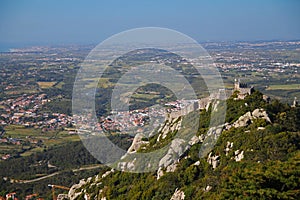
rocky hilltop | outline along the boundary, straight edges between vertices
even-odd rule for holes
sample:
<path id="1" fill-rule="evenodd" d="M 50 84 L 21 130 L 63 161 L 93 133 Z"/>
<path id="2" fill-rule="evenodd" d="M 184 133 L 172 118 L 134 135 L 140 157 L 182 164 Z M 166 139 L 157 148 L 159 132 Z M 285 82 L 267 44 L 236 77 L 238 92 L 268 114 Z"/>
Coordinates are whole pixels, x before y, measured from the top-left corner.
<path id="1" fill-rule="evenodd" d="M 194 114 L 200 115 L 200 122 L 196 132 L 187 138 L 177 136 L 181 130 L 192 130 L 194 124 L 191 115 L 170 119 L 159 129 L 157 134 L 147 138 L 140 134 L 136 135 L 126 154 L 133 158 L 136 154 L 154 151 L 163 147 L 167 150 L 157 157 L 158 165 L 155 171 L 140 173 L 123 172 L 110 167 L 95 176 L 87 178 L 72 186 L 68 194 L 69 199 L 166 199 L 176 200 L 187 199 L 299 199 L 300 193 L 300 107 L 283 104 L 276 100 L 266 101 L 261 92 L 255 91 L 243 99 L 237 98 L 238 93 L 220 103 L 227 106 L 225 122 L 211 127 L 210 117 L 215 109 L 212 105 L 207 109 Z M 136 168 L 137 160 L 124 160 L 119 162 L 124 171 Z"/>

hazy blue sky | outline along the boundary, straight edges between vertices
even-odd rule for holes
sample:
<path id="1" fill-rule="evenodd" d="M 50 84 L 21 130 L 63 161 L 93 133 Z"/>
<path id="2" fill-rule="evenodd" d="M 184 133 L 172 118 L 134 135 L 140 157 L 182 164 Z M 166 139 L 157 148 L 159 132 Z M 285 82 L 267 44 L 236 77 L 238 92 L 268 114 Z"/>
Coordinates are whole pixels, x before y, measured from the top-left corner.
<path id="1" fill-rule="evenodd" d="M 170 28 L 184 33 L 199 41 L 203 41 L 212 40 L 216 41 L 225 40 L 263 40 L 282 39 L 286 40 L 295 39 L 300 39 L 300 1 L 296 0 L 251 0 L 247 1 L 239 0 L 226 0 L 222 1 L 218 0 L 209 0 L 205 1 L 197 0 L 99 0 L 92 1 L 86 0 L 79 1 L 71 0 L 51 0 L 47 1 L 37 0 L 0 0 L 0 43 L 31 44 L 56 44 L 79 43 L 97 43 L 114 34 L 128 29 L 149 26 L 153 26 Z"/>

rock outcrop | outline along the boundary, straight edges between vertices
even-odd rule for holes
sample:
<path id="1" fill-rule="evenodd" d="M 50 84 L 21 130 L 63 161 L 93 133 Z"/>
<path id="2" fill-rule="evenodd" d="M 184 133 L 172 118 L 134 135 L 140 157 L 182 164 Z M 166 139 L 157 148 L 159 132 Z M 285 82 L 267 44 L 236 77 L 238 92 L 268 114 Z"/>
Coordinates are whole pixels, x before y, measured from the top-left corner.
<path id="1" fill-rule="evenodd" d="M 158 132 L 160 132 L 159 137 L 158 135 L 157 142 L 159 142 L 161 140 L 165 139 L 170 132 L 173 132 L 180 129 L 181 128 L 181 124 L 182 120 L 178 118 L 169 118 L 169 119 L 164 125 Z"/>
<path id="2" fill-rule="evenodd" d="M 214 127 L 212 127 L 208 130 L 207 135 L 208 136 L 214 135 L 216 139 L 217 138 L 219 137 L 222 132 L 224 127 L 224 124 Z"/>
<path id="3" fill-rule="evenodd" d="M 143 134 L 139 134 L 135 135 L 134 139 L 131 145 L 127 151 L 129 153 L 133 153 L 137 151 L 143 144 L 147 144 L 149 143 L 148 141 L 144 141 L 142 140 L 143 138 Z"/>
<path id="4" fill-rule="evenodd" d="M 203 189 L 206 193 L 207 192 L 210 191 L 212 188 L 212 186 L 208 185 Z"/>
<path id="5" fill-rule="evenodd" d="M 168 166 L 167 165 L 166 172 L 174 172 L 177 168 L 177 164 L 179 163 L 176 162 L 172 164 Z"/>
<path id="6" fill-rule="evenodd" d="M 114 171 L 113 167 L 111 170 L 105 172 L 102 176 L 102 178 L 104 178 L 108 176 L 110 174 L 114 172 Z M 98 176 L 97 174 L 96 179 L 97 180 L 98 179 L 97 175 Z"/>
<path id="7" fill-rule="evenodd" d="M 233 147 L 233 142 L 231 142 L 227 141 L 226 148 L 224 149 L 226 156 L 227 156 L 229 152 Z"/>
<path id="8" fill-rule="evenodd" d="M 211 166 L 212 164 L 212 166 L 214 170 L 217 166 L 219 162 L 220 156 L 217 155 L 213 156 L 212 155 L 212 151 L 208 156 L 207 161 Z"/>
<path id="9" fill-rule="evenodd" d="M 241 151 L 240 150 L 236 150 L 235 153 L 235 157 L 234 158 L 236 162 L 240 162 L 244 157 L 244 151 L 239 152 Z"/>
<path id="10" fill-rule="evenodd" d="M 190 145 L 186 143 L 186 141 L 185 140 L 176 138 L 177 139 L 172 140 L 172 142 L 165 156 L 161 158 L 161 159 L 159 162 L 159 168 L 157 172 L 157 179 L 159 179 L 164 173 L 162 169 L 165 168 L 166 168 L 166 172 L 173 172 L 176 170 L 177 164 L 182 155 L 190 148 Z"/>
<path id="11" fill-rule="evenodd" d="M 199 140 L 202 144 L 205 138 L 205 135 L 203 134 L 202 134 L 199 136 Z"/>
<path id="12" fill-rule="evenodd" d="M 159 180 L 164 174 L 164 170 L 163 172 L 162 167 L 159 167 L 157 171 L 157 180 Z"/>
<path id="13" fill-rule="evenodd" d="M 232 126 L 236 128 L 243 127 L 248 125 L 254 122 L 252 121 L 255 119 L 261 118 L 259 119 L 264 119 L 268 122 L 271 123 L 271 121 L 267 113 L 264 109 L 256 109 L 251 113 L 250 111 L 246 113 L 242 116 L 235 122 L 234 122 Z M 231 127 L 230 125 L 229 128 Z"/>
<path id="14" fill-rule="evenodd" d="M 253 118 L 255 119 L 260 118 L 264 119 L 268 122 L 271 123 L 271 121 L 267 113 L 264 109 L 255 109 L 252 113 Z"/>
<path id="15" fill-rule="evenodd" d="M 131 171 L 135 170 L 135 165 L 136 159 L 135 157 L 132 161 L 124 162 L 119 162 L 118 165 L 118 169 L 120 169 L 122 171 L 131 170 Z"/>
<path id="16" fill-rule="evenodd" d="M 86 184 L 86 181 L 83 179 L 81 179 L 78 184 L 73 185 L 70 189 L 68 193 L 68 196 L 70 200 L 74 200 L 75 199 L 82 194 L 82 191 L 78 192 L 76 192 L 76 190 L 81 188 L 82 186 Z"/>
<path id="17" fill-rule="evenodd" d="M 185 199 L 185 195 L 183 191 L 179 190 L 177 189 L 179 188 L 177 188 L 172 196 L 170 200 L 184 200 Z"/>
<path id="18" fill-rule="evenodd" d="M 189 144 L 190 146 L 191 144 L 191 146 L 200 142 L 200 141 L 199 137 L 195 136 L 194 136 L 190 139 Z"/>
<path id="19" fill-rule="evenodd" d="M 195 166 L 199 166 L 200 165 L 200 161 L 196 161 L 193 165 Z"/>
<path id="20" fill-rule="evenodd" d="M 56 200 L 67 200 L 68 199 L 68 195 L 66 194 L 58 194 Z"/>
<path id="21" fill-rule="evenodd" d="M 240 117 L 239 118 L 238 120 L 234 122 L 233 126 L 236 128 L 243 127 L 251 124 L 252 119 L 251 112 L 247 112 L 247 113 Z"/>
<path id="22" fill-rule="evenodd" d="M 178 159 L 182 156 L 184 152 L 190 148 L 190 145 L 186 144 L 185 140 L 176 138 L 177 139 L 172 140 L 172 142 L 166 155 L 161 159 L 159 163 L 159 167 L 166 167 L 178 161 Z"/>

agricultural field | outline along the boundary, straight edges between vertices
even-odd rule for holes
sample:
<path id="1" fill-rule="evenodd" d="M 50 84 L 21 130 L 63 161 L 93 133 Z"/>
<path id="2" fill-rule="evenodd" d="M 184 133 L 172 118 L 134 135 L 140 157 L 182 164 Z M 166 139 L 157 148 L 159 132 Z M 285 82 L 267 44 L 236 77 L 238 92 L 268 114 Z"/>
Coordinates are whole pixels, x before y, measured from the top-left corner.
<path id="1" fill-rule="evenodd" d="M 55 84 L 55 86 L 56 88 L 61 89 L 62 89 L 62 88 L 65 83 L 62 81 L 61 81 Z"/>
<path id="2" fill-rule="evenodd" d="M 30 128 L 18 125 L 10 125 L 5 128 L 6 131 L 5 136 L 9 138 L 14 138 L 14 143 L 10 142 L 9 144 L 4 142 L 0 143 L 0 155 L 2 156 L 6 154 L 10 154 L 13 156 L 27 156 L 32 154 L 36 152 L 40 152 L 48 148 L 70 142 L 81 141 L 78 135 L 71 134 L 67 131 L 50 131 L 44 132 L 40 129 Z"/>
<path id="3" fill-rule="evenodd" d="M 280 85 L 270 85 L 270 86 L 265 89 L 267 90 L 300 90 L 300 84 L 282 84 Z"/>
<path id="4" fill-rule="evenodd" d="M 57 83 L 55 82 L 37 82 L 37 84 L 38 84 L 40 88 L 44 89 L 45 88 L 49 88 L 55 85 Z"/>

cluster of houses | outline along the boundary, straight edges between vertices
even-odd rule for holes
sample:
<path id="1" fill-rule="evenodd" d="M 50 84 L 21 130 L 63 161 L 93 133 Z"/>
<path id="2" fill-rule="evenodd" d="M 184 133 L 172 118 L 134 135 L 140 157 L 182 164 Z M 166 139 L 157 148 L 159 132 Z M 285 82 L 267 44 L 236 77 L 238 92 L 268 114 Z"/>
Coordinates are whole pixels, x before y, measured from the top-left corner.
<path id="1" fill-rule="evenodd" d="M 113 115 L 110 115 L 106 117 L 101 117 L 100 120 L 100 126 L 98 130 L 103 131 L 119 131 L 126 132 L 132 130 L 132 128 L 138 127 L 142 127 L 146 125 L 151 117 L 157 117 L 163 115 L 164 111 L 163 109 L 158 109 L 155 107 L 149 107 L 151 108 L 137 109 L 139 110 L 123 111 L 113 112 Z"/>
<path id="2" fill-rule="evenodd" d="M 146 109 L 140 109 L 142 110 L 137 110 L 126 112 L 117 112 L 113 115 L 106 117 L 101 117 L 100 120 L 101 126 L 100 126 L 102 130 L 107 131 L 105 130 L 114 131 L 125 131 L 129 129 L 133 126 L 144 126 L 147 121 L 149 117 L 148 110 Z"/>
<path id="3" fill-rule="evenodd" d="M 23 95 L 15 99 L 9 99 L 0 101 L 1 114 L 0 119 L 0 125 L 6 125 L 10 124 L 23 125 L 27 127 L 31 127 L 40 128 L 44 131 L 50 130 L 54 130 L 58 128 L 66 126 L 72 122 L 72 117 L 65 114 L 57 113 L 44 113 L 40 112 L 40 108 L 45 104 L 51 100 L 47 98 L 47 94 L 35 94 L 31 95 Z"/>
<path id="4" fill-rule="evenodd" d="M 143 127 L 143 126 L 147 125 L 150 120 L 150 118 L 155 119 L 163 117 L 165 119 L 169 117 L 173 117 L 173 118 L 177 115 L 181 116 L 198 109 L 198 100 L 179 100 L 167 103 L 166 102 L 165 106 L 155 106 L 142 109 L 133 110 L 129 111 L 113 111 L 110 116 L 105 117 L 101 116 L 99 122 L 94 123 L 86 119 L 82 116 L 77 116 L 76 119 L 80 121 L 80 124 L 83 124 L 82 129 L 80 129 L 79 133 L 89 132 L 88 130 L 98 131 L 103 132 L 110 132 L 108 131 L 127 133 L 133 130 L 139 131 L 139 127 Z M 91 118 L 91 116 L 87 115 L 87 118 Z"/>
<path id="5" fill-rule="evenodd" d="M 213 99 L 227 99 L 226 91 L 222 90 L 219 90 L 208 97 L 194 100 L 179 100 L 167 103 L 161 107 L 153 107 L 129 111 L 121 111 L 112 113 L 112 115 L 105 117 L 100 117 L 99 122 L 93 123 L 89 122 L 85 123 L 87 127 L 85 128 L 91 130 L 91 129 L 98 131 L 120 131 L 125 132 L 132 129 L 132 128 L 145 126 L 148 122 L 150 118 L 154 118 L 160 116 L 164 116 L 166 119 L 170 117 L 174 118 L 185 115 L 196 110 L 207 109 Z M 49 101 L 46 94 L 35 94 L 31 95 L 24 95 L 15 99 L 8 99 L 0 102 L 0 105 L 3 111 L 0 117 L 0 125 L 15 124 L 31 127 L 39 128 L 43 131 L 55 130 L 59 128 L 64 128 L 74 123 L 73 117 L 59 113 L 46 113 L 40 112 L 40 108 Z M 243 99 L 246 95 L 250 95 L 254 89 L 246 85 L 237 80 L 236 79 L 234 90 L 240 91 L 239 92 L 237 97 Z M 12 142 L 17 144 L 20 141 L 1 141 L 4 142 Z M 78 119 L 81 121 L 85 121 L 87 119 Z"/>
<path id="6" fill-rule="evenodd" d="M 83 133 L 88 130 L 103 131 L 103 132 L 110 131 L 121 132 L 126 133 L 133 130 L 138 129 L 135 131 L 139 132 L 138 127 L 142 127 L 148 124 L 150 120 L 159 118 L 163 117 L 164 121 L 169 118 L 176 118 L 180 116 L 183 116 L 193 111 L 206 108 L 210 102 L 211 98 L 203 98 L 205 99 L 189 100 L 178 100 L 171 102 L 166 103 L 164 106 L 159 107 L 153 107 L 135 110 L 127 111 L 114 112 L 110 115 L 106 117 L 100 117 L 100 123 L 90 123 L 90 121 L 82 118 L 83 117 L 76 117 L 81 121 L 80 124 L 84 124 L 84 129 L 81 129 L 80 133 Z"/>
<path id="7" fill-rule="evenodd" d="M 221 89 L 215 92 L 211 93 L 209 97 L 193 100 L 178 100 L 171 102 L 166 103 L 163 107 L 155 108 L 148 108 L 136 110 L 120 112 L 116 112 L 109 116 L 100 118 L 100 124 L 97 125 L 95 130 L 102 131 L 120 131 L 125 132 L 129 130 L 134 127 L 141 127 L 147 124 L 147 123 L 151 117 L 163 116 L 164 114 L 165 119 L 170 118 L 175 118 L 186 115 L 191 112 L 198 110 L 208 109 L 211 102 L 216 99 L 224 100 L 231 95 L 233 91 L 237 91 L 238 96 L 237 99 L 244 99 L 247 95 L 251 95 L 253 91 L 253 87 L 249 87 L 247 84 L 239 82 L 241 81 L 235 79 L 234 90 L 228 91 Z"/>
<path id="8" fill-rule="evenodd" d="M 67 127 L 72 123 L 73 118 L 65 114 L 57 113 L 45 113 L 40 110 L 44 104 L 50 101 L 45 94 L 34 94 L 32 95 L 23 95 L 17 98 L 0 101 L 0 126 L 11 125 L 21 125 L 27 127 L 32 127 L 40 129 L 44 132 L 51 130 L 55 130 Z M 36 145 L 38 146 L 42 144 L 42 141 L 29 136 L 25 139 L 13 138 L 5 134 L 5 129 L 0 130 L 0 144 L 11 145 L 20 145 L 25 144 Z M 7 160 L 13 156 L 10 154 L 2 154 L 0 159 Z"/>

